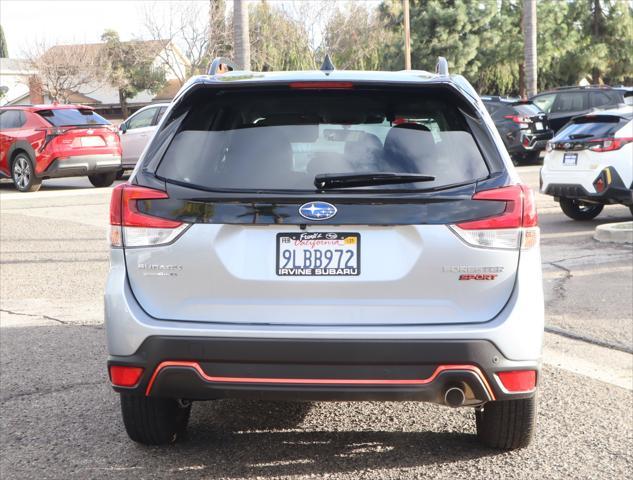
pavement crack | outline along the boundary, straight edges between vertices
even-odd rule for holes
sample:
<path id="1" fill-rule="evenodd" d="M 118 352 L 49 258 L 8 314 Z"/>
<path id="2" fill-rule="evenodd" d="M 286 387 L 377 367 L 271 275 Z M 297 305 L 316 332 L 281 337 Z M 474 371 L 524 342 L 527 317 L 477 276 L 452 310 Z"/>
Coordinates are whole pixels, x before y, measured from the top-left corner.
<path id="1" fill-rule="evenodd" d="M 598 346 L 620 351 L 629 354 L 633 354 L 633 348 L 629 346 L 614 342 L 610 342 L 586 335 L 580 334 L 554 326 L 545 326 L 545 332 L 558 335 Z"/>
<path id="2" fill-rule="evenodd" d="M 14 315 L 31 317 L 38 318 L 42 318 L 53 321 L 57 322 L 64 325 L 70 325 L 73 323 L 46 315 L 25 313 L 12 311 L 7 309 L 0 309 L 0 312 L 2 312 Z"/>
<path id="3" fill-rule="evenodd" d="M 18 393 L 4 397 L 0 399 L 1 402 L 6 402 L 26 397 L 37 395 L 48 395 L 69 390 L 86 386 L 91 386 L 102 385 L 106 382 L 103 380 L 98 381 L 81 382 L 68 385 L 64 385 L 59 387 L 40 390 L 36 390 Z"/>
<path id="4" fill-rule="evenodd" d="M 552 266 L 558 269 L 564 271 L 565 275 L 559 278 L 555 279 L 555 284 L 553 288 L 557 301 L 564 300 L 567 296 L 567 282 L 571 279 L 573 275 L 570 269 L 559 264 L 555 262 L 548 262 L 547 264 Z"/>

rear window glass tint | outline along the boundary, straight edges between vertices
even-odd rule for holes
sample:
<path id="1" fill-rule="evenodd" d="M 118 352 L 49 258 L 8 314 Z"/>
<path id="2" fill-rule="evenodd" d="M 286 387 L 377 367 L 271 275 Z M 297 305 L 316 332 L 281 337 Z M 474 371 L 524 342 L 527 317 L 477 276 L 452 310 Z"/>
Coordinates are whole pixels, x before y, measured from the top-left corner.
<path id="1" fill-rule="evenodd" d="M 192 106 L 180 130 L 173 139 L 161 161 L 157 174 L 162 178 L 208 189 L 281 190 L 315 190 L 314 179 L 317 174 L 392 172 L 397 173 L 417 173 L 436 176 L 434 182 L 373 187 L 381 189 L 403 189 L 430 188 L 470 182 L 486 177 L 489 171 L 462 114 L 453 104 L 439 99 L 387 91 L 354 91 L 345 92 L 284 91 L 270 92 L 223 92 L 218 95 L 207 93 L 204 101 L 193 101 Z"/>
<path id="2" fill-rule="evenodd" d="M 36 112 L 54 126 L 96 125 L 106 125 L 110 123 L 105 119 L 90 109 L 53 109 L 49 110 L 43 110 Z"/>
<path id="3" fill-rule="evenodd" d="M 597 120 L 584 118 L 576 120 L 569 124 L 561 131 L 556 136 L 556 140 L 567 140 L 581 137 L 590 138 L 586 136 L 594 138 L 600 138 L 612 136 L 625 125 L 627 121 L 618 117 L 612 116 L 605 116 Z"/>
<path id="4" fill-rule="evenodd" d="M 529 116 L 535 116 L 543 113 L 542 110 L 533 104 L 521 104 L 517 105 L 514 105 L 513 108 L 516 112 L 522 115 Z"/>

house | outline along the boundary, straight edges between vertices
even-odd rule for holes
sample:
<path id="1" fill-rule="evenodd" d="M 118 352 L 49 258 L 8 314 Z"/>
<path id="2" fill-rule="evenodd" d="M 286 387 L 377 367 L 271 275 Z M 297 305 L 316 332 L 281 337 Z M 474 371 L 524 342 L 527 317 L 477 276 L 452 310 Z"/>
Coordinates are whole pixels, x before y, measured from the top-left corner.
<path id="1" fill-rule="evenodd" d="M 151 103 L 170 101 L 180 88 L 186 76 L 188 62 L 175 45 L 167 41 L 134 41 L 125 43 L 133 43 L 139 48 L 145 49 L 149 56 L 154 58 L 153 67 L 165 69 L 166 83 L 159 92 L 142 91 L 127 101 L 130 113 Z M 69 103 L 79 103 L 91 106 L 104 117 L 111 119 L 122 119 L 118 89 L 108 84 L 106 80 L 98 78 L 98 72 L 94 71 L 92 78 L 73 89 L 65 89 L 64 91 Z M 19 66 L 21 74 L 14 73 L 12 77 L 13 86 L 9 91 L 13 94 L 5 96 L 4 103 L 12 105 L 43 103 L 51 103 L 51 99 L 43 90 L 37 72 L 32 68 L 28 69 L 29 62 L 13 60 L 10 64 L 15 71 Z M 56 45 L 46 51 L 41 58 L 59 59 L 74 63 L 78 57 L 88 73 L 93 68 L 98 68 L 99 58 L 103 54 L 104 43 L 90 44 Z M 4 66 L 2 66 L 2 77 L 4 78 Z"/>
<path id="2" fill-rule="evenodd" d="M 0 58 L 0 88 L 4 93 L 0 99 L 0 105 L 9 104 L 23 104 L 25 96 L 28 100 L 29 88 L 29 81 L 36 72 L 30 65 L 29 61 L 18 59 Z"/>

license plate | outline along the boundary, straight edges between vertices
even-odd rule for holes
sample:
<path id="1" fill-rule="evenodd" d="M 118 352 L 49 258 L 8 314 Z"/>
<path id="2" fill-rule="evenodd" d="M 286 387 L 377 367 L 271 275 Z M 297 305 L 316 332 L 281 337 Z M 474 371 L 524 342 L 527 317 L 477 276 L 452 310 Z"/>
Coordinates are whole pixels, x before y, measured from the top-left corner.
<path id="1" fill-rule="evenodd" d="M 536 122 L 535 125 L 536 130 L 543 130 L 543 123 L 541 122 Z"/>
<path id="2" fill-rule="evenodd" d="M 276 253 L 276 275 L 281 276 L 358 276 L 360 272 L 360 234 L 345 232 L 304 232 L 302 233 L 278 233 L 276 238 L 277 242 Z"/>
<path id="3" fill-rule="evenodd" d="M 81 137 L 80 140 L 82 146 L 85 147 L 104 146 L 105 144 L 104 140 L 100 137 L 98 136 L 94 136 L 90 137 Z"/>
<path id="4" fill-rule="evenodd" d="M 576 153 L 565 153 L 563 157 L 563 165 L 573 166 L 577 165 L 577 158 L 578 154 Z"/>

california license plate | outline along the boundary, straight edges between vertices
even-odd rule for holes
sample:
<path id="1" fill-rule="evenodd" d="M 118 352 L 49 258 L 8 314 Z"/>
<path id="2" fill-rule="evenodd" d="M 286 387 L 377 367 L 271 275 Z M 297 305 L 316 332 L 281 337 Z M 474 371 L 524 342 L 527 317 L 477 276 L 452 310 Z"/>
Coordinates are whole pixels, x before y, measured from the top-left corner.
<path id="1" fill-rule="evenodd" d="M 278 233 L 276 238 L 277 242 L 276 255 L 276 275 L 281 276 L 356 276 L 360 274 L 360 234 L 345 232 L 303 232 L 301 233 Z"/>
<path id="2" fill-rule="evenodd" d="M 577 160 L 578 154 L 576 153 L 565 153 L 563 157 L 563 165 L 572 166 L 578 165 L 577 164 Z"/>

